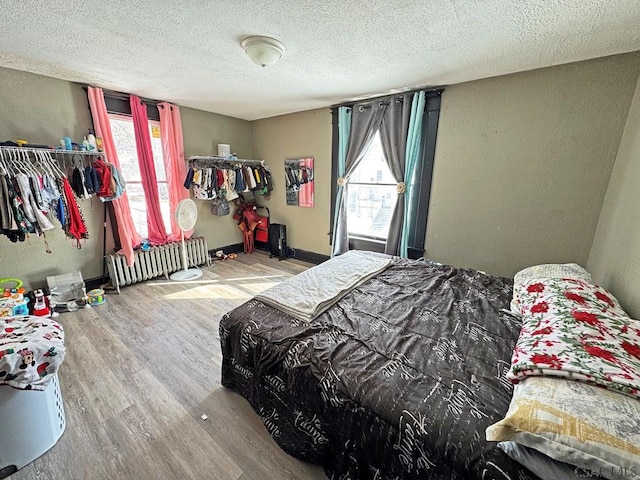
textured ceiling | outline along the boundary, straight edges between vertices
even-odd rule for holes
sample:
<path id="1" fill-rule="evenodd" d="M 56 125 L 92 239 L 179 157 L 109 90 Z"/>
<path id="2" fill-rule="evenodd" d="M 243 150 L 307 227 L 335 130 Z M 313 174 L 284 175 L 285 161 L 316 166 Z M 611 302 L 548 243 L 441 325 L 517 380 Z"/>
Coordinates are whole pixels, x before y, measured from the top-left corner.
<path id="1" fill-rule="evenodd" d="M 0 4 L 0 66 L 22 70 L 126 92 L 250 120 L 330 105 L 341 101 L 422 86 L 444 85 L 640 49 L 640 0 L 380 0 L 364 1 L 340 0 L 181 0 L 116 0 L 3 0 Z M 268 35 L 283 41 L 288 51 L 276 65 L 263 69 L 251 62 L 238 44 L 247 35 Z"/>

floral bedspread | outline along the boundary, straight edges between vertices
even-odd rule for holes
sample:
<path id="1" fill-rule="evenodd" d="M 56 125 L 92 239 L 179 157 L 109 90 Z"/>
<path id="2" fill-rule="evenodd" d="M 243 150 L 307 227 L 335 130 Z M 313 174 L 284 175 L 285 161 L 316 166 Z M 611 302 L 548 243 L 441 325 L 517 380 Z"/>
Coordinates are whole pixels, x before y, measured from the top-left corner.
<path id="1" fill-rule="evenodd" d="M 5 384 L 21 389 L 45 390 L 49 382 L 58 369 L 64 358 L 65 351 L 64 342 L 64 334 L 62 326 L 49 318 L 33 316 L 0 317 L 0 385 Z"/>
<path id="2" fill-rule="evenodd" d="M 514 287 L 514 297 L 523 321 L 522 329 L 514 350 L 510 370 L 506 377 L 515 383 L 528 376 L 541 375 L 561 376 L 596 384 L 634 396 L 640 396 L 640 322 L 630 319 L 614 297 L 602 288 L 581 280 L 565 278 L 561 279 L 534 279 Z"/>

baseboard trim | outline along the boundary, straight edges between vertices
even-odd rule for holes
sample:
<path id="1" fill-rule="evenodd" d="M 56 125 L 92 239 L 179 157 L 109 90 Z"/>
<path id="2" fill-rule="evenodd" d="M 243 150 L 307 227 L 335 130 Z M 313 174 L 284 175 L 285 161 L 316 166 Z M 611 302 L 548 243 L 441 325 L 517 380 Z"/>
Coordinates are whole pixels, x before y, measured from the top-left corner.
<path id="1" fill-rule="evenodd" d="M 321 254 L 296 248 L 291 249 L 296 253 L 291 257 L 286 258 L 294 258 L 311 263 L 316 264 L 322 263 L 330 258 L 328 255 Z M 244 252 L 244 246 L 242 243 L 238 243 L 210 249 L 209 252 L 212 257 L 215 257 L 215 251 L 222 250 L 225 254 L 234 253 L 240 253 Z M 263 252 L 270 253 L 269 242 L 255 242 L 255 249 Z"/>
<path id="2" fill-rule="evenodd" d="M 244 247 L 243 243 L 235 243 L 237 244 L 232 244 L 221 247 L 218 247 L 213 249 L 209 249 L 208 251 L 212 258 L 215 258 L 216 251 L 222 250 L 225 254 L 236 253 L 240 253 L 244 252 Z"/>
<path id="3" fill-rule="evenodd" d="M 104 277 L 98 277 L 87 279 L 84 281 L 87 291 L 95 289 L 100 287 L 104 285 L 109 282 L 109 277 L 108 275 Z"/>
<path id="4" fill-rule="evenodd" d="M 295 253 L 293 257 L 294 258 L 312 263 L 317 265 L 326 261 L 330 259 L 330 256 L 300 249 L 293 249 Z"/>

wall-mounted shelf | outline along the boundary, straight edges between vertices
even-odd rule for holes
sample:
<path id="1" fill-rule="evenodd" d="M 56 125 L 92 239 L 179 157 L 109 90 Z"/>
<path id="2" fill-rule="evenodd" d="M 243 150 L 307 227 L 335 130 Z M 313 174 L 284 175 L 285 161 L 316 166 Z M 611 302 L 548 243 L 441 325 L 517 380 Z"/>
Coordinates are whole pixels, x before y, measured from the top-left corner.
<path id="1" fill-rule="evenodd" d="M 77 150 L 68 150 L 54 149 L 40 148 L 26 147 L 4 146 L 0 146 L 0 152 L 17 153 L 15 154 L 30 153 L 39 154 L 44 153 L 48 153 L 52 155 L 70 155 L 93 156 L 106 156 L 106 152 L 101 152 Z"/>

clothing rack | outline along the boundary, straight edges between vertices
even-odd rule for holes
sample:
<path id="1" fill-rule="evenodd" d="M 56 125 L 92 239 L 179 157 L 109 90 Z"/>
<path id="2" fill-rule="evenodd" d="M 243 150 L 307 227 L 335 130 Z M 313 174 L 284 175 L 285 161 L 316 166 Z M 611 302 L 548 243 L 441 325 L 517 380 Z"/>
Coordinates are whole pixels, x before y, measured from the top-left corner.
<path id="1" fill-rule="evenodd" d="M 11 146 L 0 146 L 0 151 L 7 152 L 17 152 L 40 153 L 44 152 L 53 155 L 72 155 L 95 156 L 106 156 L 106 152 L 98 152 L 78 150 L 65 150 L 48 148 L 21 147 Z"/>
<path id="2" fill-rule="evenodd" d="M 264 161 L 260 160 L 238 159 L 231 159 L 227 157 L 217 156 L 192 156 L 188 158 L 189 165 L 198 168 L 209 168 L 212 166 L 223 166 L 232 167 L 239 164 L 246 165 L 257 165 L 264 166 Z"/>
<path id="3" fill-rule="evenodd" d="M 106 157 L 105 152 L 94 152 L 74 150 L 62 150 L 28 147 L 0 146 L 0 169 L 6 173 L 24 172 L 33 173 L 33 168 L 38 168 L 51 175 L 58 178 L 64 175 L 62 169 L 66 168 L 66 162 L 63 161 L 68 157 L 73 158 L 79 155 L 81 158 L 90 157 Z M 61 159 L 65 165 L 61 165 Z M 27 166 L 24 162 L 28 162 Z"/>

